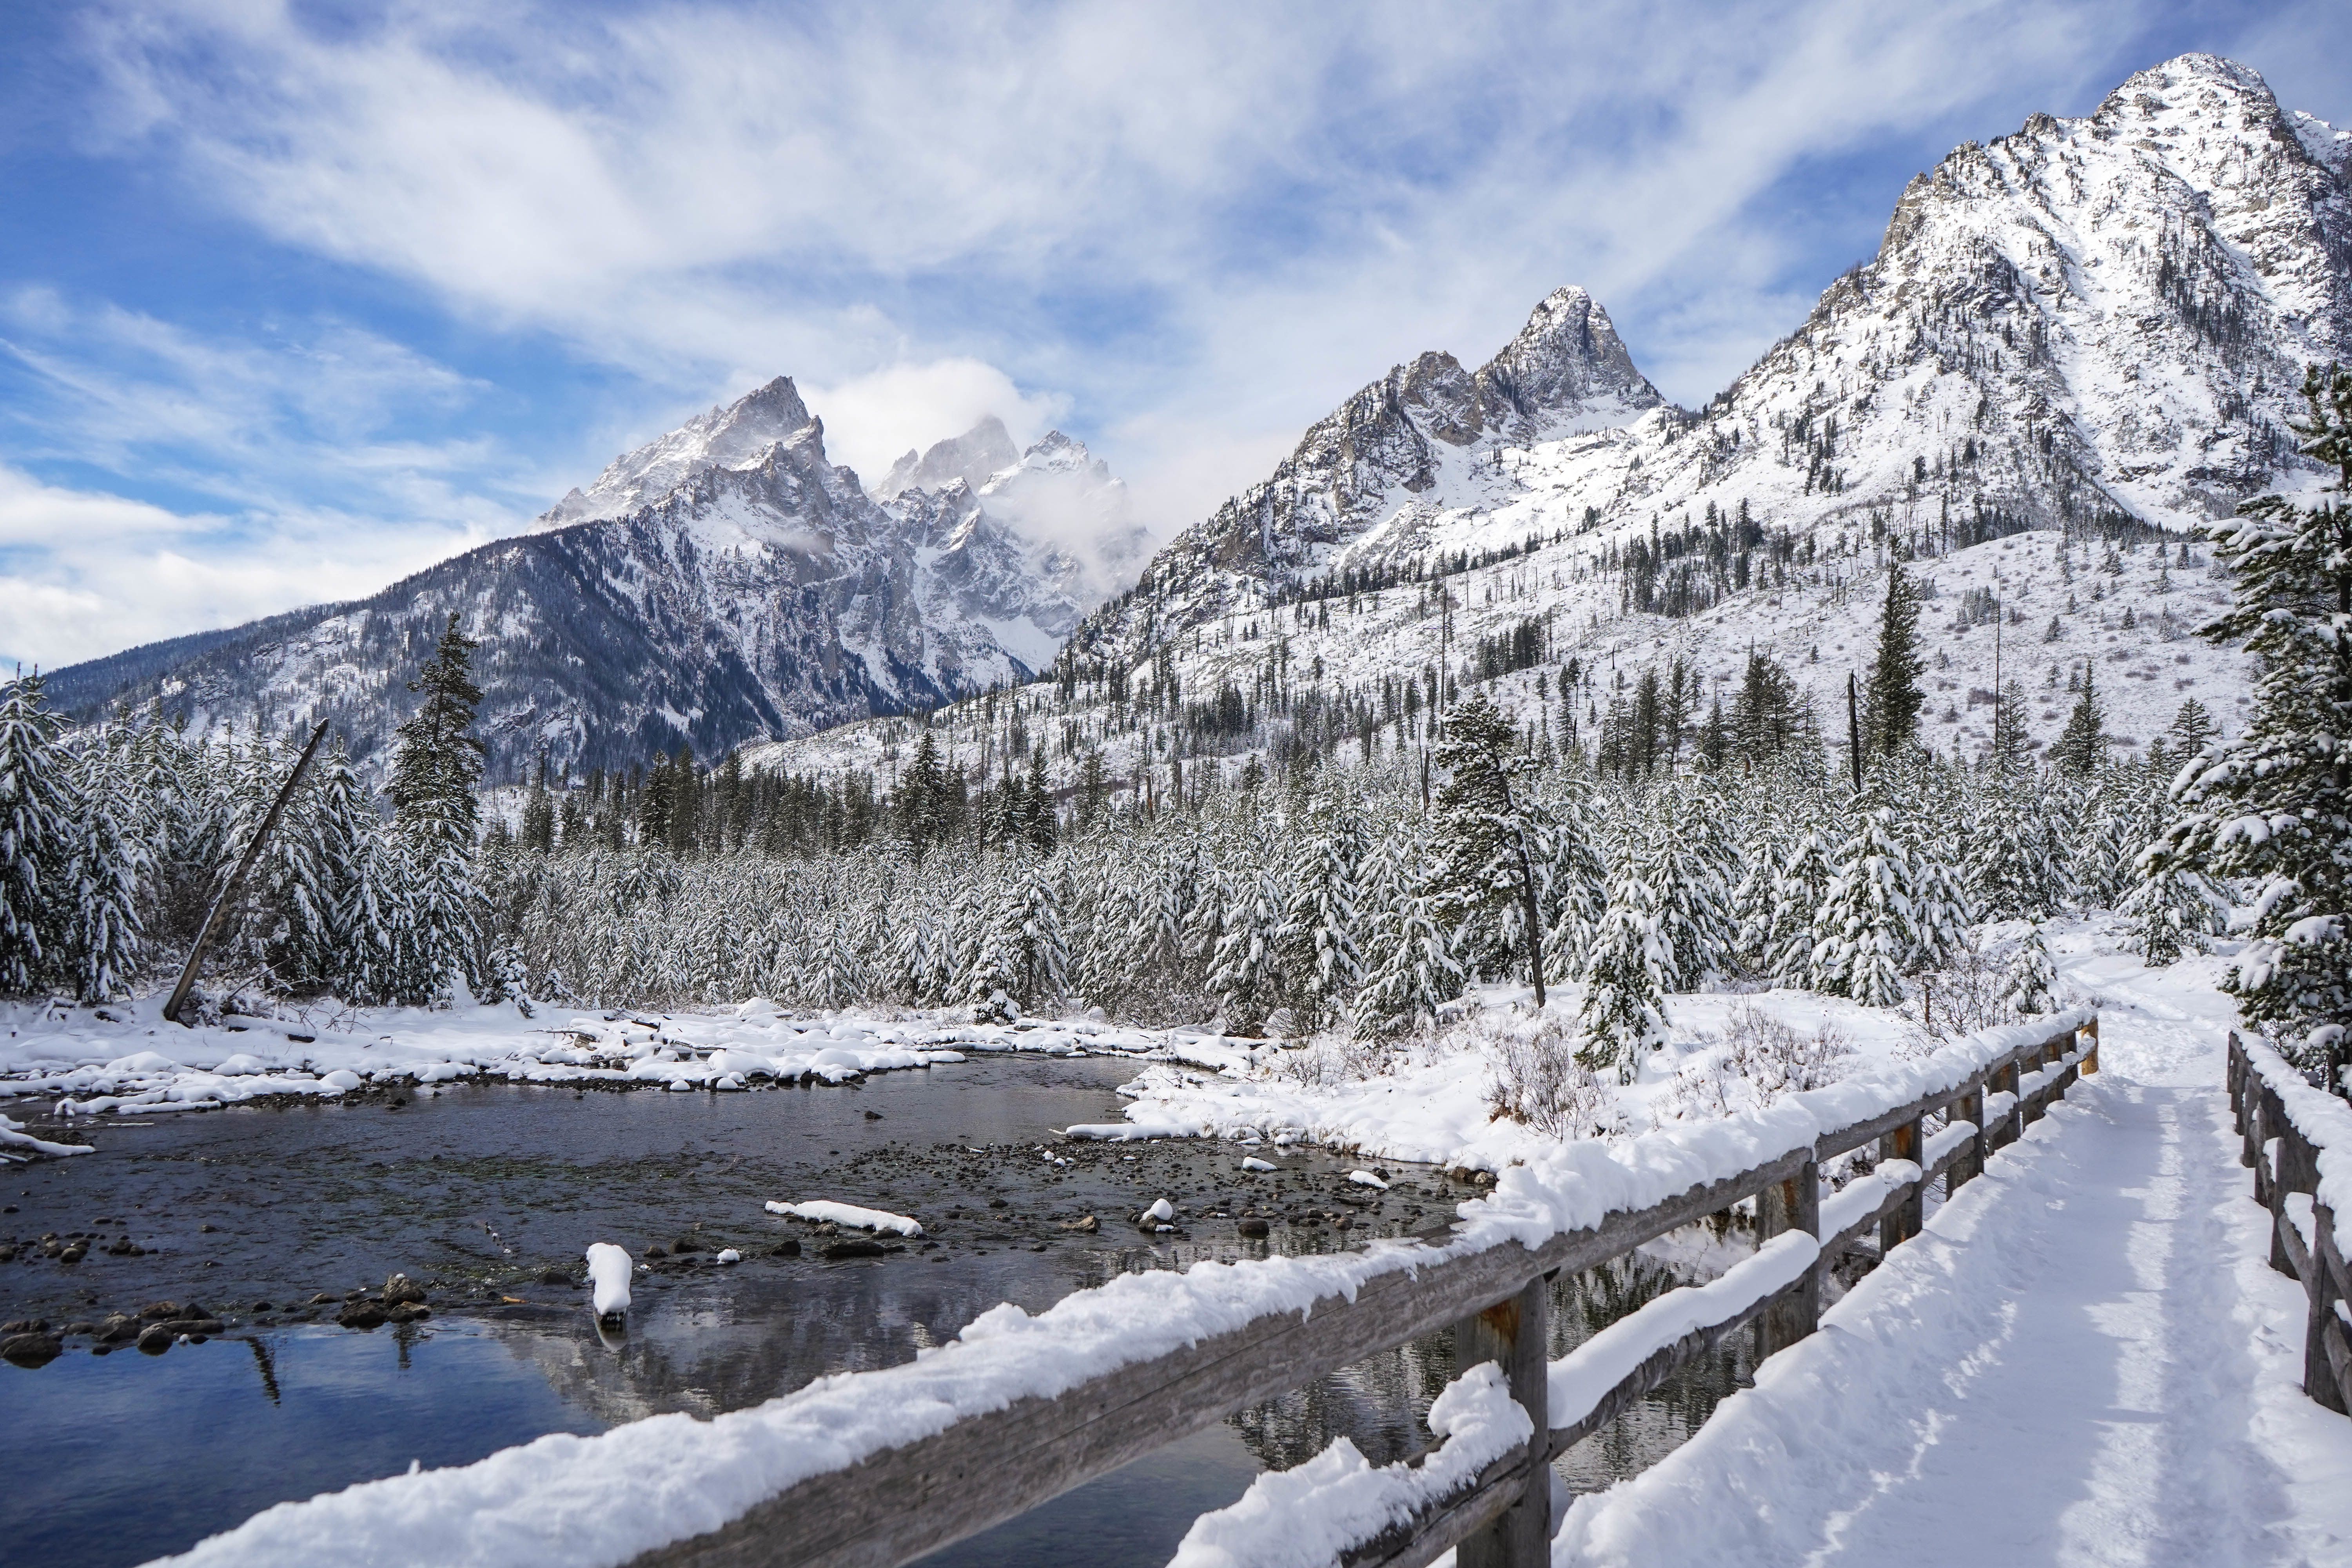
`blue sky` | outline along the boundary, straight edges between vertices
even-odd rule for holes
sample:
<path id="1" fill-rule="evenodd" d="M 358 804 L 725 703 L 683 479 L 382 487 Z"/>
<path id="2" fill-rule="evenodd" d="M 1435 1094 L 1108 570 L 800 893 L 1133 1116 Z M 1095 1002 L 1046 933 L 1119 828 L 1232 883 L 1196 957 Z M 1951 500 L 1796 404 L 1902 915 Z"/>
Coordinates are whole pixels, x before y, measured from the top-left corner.
<path id="1" fill-rule="evenodd" d="M 1872 252 L 1901 185 L 1958 142 L 2010 132 L 2032 110 L 2082 114 L 2132 71 L 2192 48 L 2231 55 L 2263 70 L 2286 107 L 2352 121 L 2352 6 L 2101 3 L 1329 6 L 522 5 L 20 4 L 0 21 L 0 660 L 48 666 L 374 586 L 527 521 L 619 451 L 780 373 L 795 376 L 840 459 L 872 477 L 897 454 L 997 412 L 1024 439 L 1059 424 L 1108 458 L 1164 534 L 1257 478 L 1346 394 L 1424 347 L 1482 361 L 1558 283 L 1591 287 L 1668 395 L 1700 403 L 1796 323 L 1834 274 Z"/>

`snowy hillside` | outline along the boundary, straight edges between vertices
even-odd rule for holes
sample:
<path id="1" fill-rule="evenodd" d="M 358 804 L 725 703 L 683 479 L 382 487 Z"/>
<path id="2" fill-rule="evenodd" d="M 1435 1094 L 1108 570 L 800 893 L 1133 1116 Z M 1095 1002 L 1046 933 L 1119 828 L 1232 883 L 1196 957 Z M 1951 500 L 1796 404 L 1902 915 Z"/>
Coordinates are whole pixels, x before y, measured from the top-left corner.
<path id="1" fill-rule="evenodd" d="M 2246 67 L 2195 54 L 2133 77 L 2084 120 L 2033 116 L 2016 135 L 1960 148 L 1902 193 L 1878 257 L 1833 282 L 1804 324 L 1699 412 L 1664 406 L 1589 297 L 1560 289 L 1512 343 L 1475 375 L 1441 353 L 1399 367 L 1311 429 L 1273 477 L 1170 543 L 1131 592 L 1087 619 L 1065 657 L 1062 683 L 942 716 L 962 762 L 994 771 L 1042 730 L 1060 780 L 1097 747 L 1113 779 L 1132 779 L 1138 758 L 1240 752 L 1333 731 L 1375 752 L 1416 743 L 1416 682 L 1495 680 L 1498 699 L 1567 740 L 1559 673 L 1577 661 L 1576 733 L 1601 719 L 1618 681 L 1683 657 L 1704 679 L 1693 723 L 1755 648 L 1786 664 L 1828 737 L 1843 738 L 1844 679 L 1860 666 L 1890 561 L 1931 586 L 1928 743 L 1970 754 L 1989 740 L 1998 603 L 2002 675 L 2027 687 L 2036 740 L 2053 737 L 2087 658 L 2118 746 L 2142 746 L 2193 696 L 2230 730 L 2248 691 L 2243 660 L 2188 637 L 2225 598 L 2189 531 L 2263 491 L 2318 484 L 2290 433 L 2305 367 L 2352 350 L 2352 138 L 2305 115 L 2288 116 Z M 790 768 L 893 765 L 912 728 L 887 722 L 765 749 L 756 760 Z M 1249 734 L 1189 710 L 1231 686 Z"/>
<path id="2" fill-rule="evenodd" d="M 379 754 L 411 703 L 404 684 L 452 612 L 482 644 L 475 673 L 487 696 L 479 717 L 494 780 L 517 777 L 543 753 L 553 768 L 628 767 L 686 745 L 708 760 L 750 740 L 793 735 L 876 712 L 931 706 L 992 685 L 1023 681 L 1048 663 L 1086 610 L 1130 578 L 1144 552 L 1121 485 L 1077 443 L 1055 432 L 971 485 L 959 476 L 937 489 L 900 487 L 878 505 L 852 471 L 828 461 L 822 426 L 785 377 L 614 461 L 587 490 L 573 489 L 529 533 L 446 561 L 366 600 L 291 613 L 241 629 L 58 671 L 48 681 L 51 702 L 83 714 L 157 699 L 195 730 L 275 732 L 331 716 L 362 763 Z M 1074 552 L 1073 529 L 1105 546 Z"/>

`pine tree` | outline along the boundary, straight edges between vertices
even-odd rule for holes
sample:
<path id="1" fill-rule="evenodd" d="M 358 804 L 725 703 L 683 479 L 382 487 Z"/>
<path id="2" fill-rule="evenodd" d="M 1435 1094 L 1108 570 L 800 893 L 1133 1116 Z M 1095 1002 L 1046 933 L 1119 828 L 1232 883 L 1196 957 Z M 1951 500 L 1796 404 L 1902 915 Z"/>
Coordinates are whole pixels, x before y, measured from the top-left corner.
<path id="1" fill-rule="evenodd" d="M 1927 699 L 1917 684 L 1926 668 L 1917 648 L 1918 596 L 1916 588 L 1899 563 L 1889 567 L 1876 649 L 1866 689 L 1864 731 L 1871 755 L 1889 757 L 1916 743 L 1919 714 Z"/>
<path id="2" fill-rule="evenodd" d="M 2219 729 L 2203 704 L 2192 698 L 2184 701 L 2168 730 L 2168 750 L 2185 763 L 2200 757 L 2209 744 L 2218 736 Z"/>
<path id="3" fill-rule="evenodd" d="M 900 829 L 918 861 L 932 846 L 946 839 L 950 827 L 945 805 L 949 784 L 933 732 L 927 725 L 919 739 L 916 754 L 900 779 L 896 800 Z"/>
<path id="4" fill-rule="evenodd" d="M 2061 771 L 2078 778 L 2088 778 L 2105 756 L 2104 714 L 2095 696 L 2093 666 L 2085 660 L 2079 699 L 2052 754 L 2053 762 Z"/>
<path id="5" fill-rule="evenodd" d="M 1895 835 L 1892 811 L 1882 805 L 1865 805 L 1839 857 L 1837 870 L 1815 925 L 1825 933 L 1815 947 L 1811 989 L 1849 997 L 1867 1006 L 1895 1006 L 1906 994 L 1901 976 L 1907 957 L 1920 946 L 1914 904 L 1916 873 L 1908 850 Z"/>
<path id="6" fill-rule="evenodd" d="M 1630 1082 L 1637 1073 L 1648 1047 L 1664 1033 L 1663 974 L 1672 959 L 1668 943 L 1658 929 L 1654 892 L 1642 882 L 1636 866 L 1630 860 L 1622 864 L 1584 968 L 1585 993 L 1580 1005 L 1578 1060 L 1593 1072 L 1615 1071 L 1621 1082 Z"/>
<path id="7" fill-rule="evenodd" d="M 1772 911 L 1765 954 L 1766 973 L 1776 986 L 1802 989 L 1811 983 L 1814 971 L 1813 954 L 1825 931 L 1818 923 L 1837 870 L 1822 830 L 1809 827 L 1801 834 L 1773 889 Z"/>
<path id="8" fill-rule="evenodd" d="M 1211 960 L 1207 986 L 1223 1002 L 1225 1031 L 1250 1037 L 1261 1033 L 1266 1018 L 1282 1004 L 1282 968 L 1277 951 L 1277 932 L 1282 923 L 1284 894 L 1271 872 L 1244 872 L 1223 910 L 1223 923 Z"/>
<path id="9" fill-rule="evenodd" d="M 1517 753 L 1517 727 L 1481 692 L 1463 702 L 1447 716 L 1445 734 L 1432 760 L 1451 773 L 1436 801 L 1440 837 L 1439 909 L 1465 951 L 1474 955 L 1486 952 L 1525 959 L 1539 1006 L 1544 995 L 1540 963 L 1542 882 L 1549 860 L 1526 776 L 1536 765 L 1533 759 Z"/>
<path id="10" fill-rule="evenodd" d="M 2223 987 L 2239 997 L 2246 1016 L 2287 1034 L 2286 1048 L 2306 1069 L 2352 1062 L 2352 370 L 2313 368 L 2305 385 L 2310 422 L 2294 426 L 2306 454 L 2338 469 L 2337 499 L 2304 508 L 2274 494 L 2246 503 L 2233 521 L 2203 531 L 2234 577 L 2234 605 L 2200 634 L 2220 643 L 2240 642 L 2260 660 L 2254 712 L 2244 734 L 2182 773 L 2175 796 L 2184 814 L 2166 837 L 2161 860 L 2255 883 L 2247 925 L 2252 938 Z"/>
<path id="11" fill-rule="evenodd" d="M 2053 995 L 2058 979 L 2039 923 L 2033 923 L 2006 969 L 2004 978 L 2004 1001 L 2020 1014 L 2033 1015 L 2054 1010 Z"/>
<path id="12" fill-rule="evenodd" d="M 409 688 L 423 697 L 416 712 L 399 727 L 388 792 L 394 805 L 400 848 L 393 863 L 405 888 L 402 960 L 394 969 L 394 998 L 413 1003 L 425 1002 L 478 978 L 479 895 L 474 876 L 479 809 L 475 793 L 487 749 L 469 731 L 482 693 L 470 679 L 470 657 L 478 643 L 463 635 L 453 611 L 434 655 Z"/>
<path id="13" fill-rule="evenodd" d="M 130 819 L 126 769 L 118 737 L 104 738 L 84 749 L 65 870 L 61 887 L 64 976 L 81 1001 L 105 1002 L 123 994 L 135 974 L 142 948 L 144 853 Z"/>
<path id="14" fill-rule="evenodd" d="M 2230 901 L 2211 879 L 2179 858 L 2152 853 L 2153 858 L 2142 861 L 2144 873 L 2117 906 L 2117 912 L 2129 922 L 2128 944 L 2141 954 L 2152 968 L 2172 963 L 2187 953 L 2203 950 L 2203 938 L 2225 930 Z"/>
<path id="15" fill-rule="evenodd" d="M 1547 978 L 1559 984 L 1572 981 L 1583 969 L 1585 954 L 1606 909 L 1609 882 L 1607 867 L 1585 827 L 1591 810 L 1590 797 L 1580 790 L 1551 803 L 1547 812 L 1552 858 L 1548 881 L 1543 955 Z"/>
<path id="16" fill-rule="evenodd" d="M 1318 830 L 1301 837 L 1287 871 L 1287 900 L 1275 939 L 1284 990 L 1304 1032 L 1319 1028 L 1335 1019 L 1361 982 L 1354 875 L 1363 854 L 1360 830 L 1351 818 L 1327 805 L 1316 814 Z"/>
<path id="17" fill-rule="evenodd" d="M 1434 1019 L 1442 1006 L 1461 995 L 1465 979 L 1426 892 L 1419 847 L 1402 830 L 1387 837 L 1369 857 L 1361 876 L 1368 907 L 1373 910 L 1367 947 L 1368 977 L 1355 1002 L 1358 1033 L 1368 1037 L 1412 1031 Z"/>
<path id="18" fill-rule="evenodd" d="M 26 994 L 41 984 L 61 953 L 61 885 L 71 853 L 71 792 L 65 754 L 58 741 L 59 721 L 43 706 L 41 677 L 20 674 L 0 690 L 0 993 Z"/>

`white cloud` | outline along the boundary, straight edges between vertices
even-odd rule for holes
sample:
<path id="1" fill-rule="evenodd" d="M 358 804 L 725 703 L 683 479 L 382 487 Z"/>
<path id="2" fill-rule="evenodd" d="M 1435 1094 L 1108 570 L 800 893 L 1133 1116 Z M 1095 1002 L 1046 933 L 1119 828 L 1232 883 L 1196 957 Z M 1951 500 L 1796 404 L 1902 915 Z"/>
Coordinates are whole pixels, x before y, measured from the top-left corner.
<path id="1" fill-rule="evenodd" d="M 824 421 L 827 450 L 834 460 L 855 468 L 870 487 L 901 454 L 966 430 L 992 413 L 1005 422 L 1016 443 L 1026 445 L 1068 411 L 1066 396 L 1024 394 L 1003 370 L 976 359 L 954 358 L 922 363 L 895 363 L 834 385 L 801 385 L 804 402 Z"/>
<path id="2" fill-rule="evenodd" d="M 336 514 L 267 515 L 182 514 L 136 500 L 47 484 L 12 467 L 0 464 L 0 600 L 9 610 L 0 621 L 0 666 L 53 668 L 137 645 L 253 618 L 299 605 L 358 596 L 488 537 L 462 526 L 418 527 L 399 532 Z"/>

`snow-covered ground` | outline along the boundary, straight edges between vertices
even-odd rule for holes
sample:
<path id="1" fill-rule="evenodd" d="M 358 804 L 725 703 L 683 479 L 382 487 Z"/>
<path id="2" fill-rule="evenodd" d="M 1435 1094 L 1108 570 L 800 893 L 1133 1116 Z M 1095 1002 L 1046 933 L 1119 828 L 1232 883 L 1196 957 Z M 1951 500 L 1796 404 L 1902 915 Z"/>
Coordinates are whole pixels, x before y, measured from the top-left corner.
<path id="1" fill-rule="evenodd" d="M 2221 1079 L 2231 1005 L 2212 990 L 2213 959 L 2157 971 L 2080 941 L 2054 945 L 2063 977 L 2099 999 L 2103 1064 L 1890 1258 L 1825 1314 L 1821 1332 L 1759 1368 L 1755 1387 L 1726 1401 L 1692 1441 L 1642 1476 L 1575 1503 L 1555 1544 L 1554 1563 L 1583 1566 L 1710 1561 L 1762 1565 L 1861 1563 L 2244 1565 L 2352 1563 L 2352 1422 L 2309 1401 L 2300 1390 L 2305 1305 L 2300 1286 L 2268 1268 L 2268 1215 L 2252 1202 Z"/>
<path id="2" fill-rule="evenodd" d="M 928 1015 L 888 1018 L 845 1013 L 796 1017 L 759 998 L 729 1009 L 676 1015 L 537 1005 L 530 1016 L 509 1004 L 436 1010 L 289 1006 L 276 1018 L 234 1016 L 188 1028 L 161 1019 L 161 997 L 97 1007 L 0 1005 L 0 1104 L 47 1099 L 61 1115 L 140 1114 L 203 1110 L 267 1095 L 334 1096 L 392 1081 L 426 1086 L 479 1077 L 525 1083 L 603 1083 L 739 1092 L 763 1080 L 842 1082 L 870 1073 L 961 1062 L 965 1053 L 1003 1051 L 1149 1053 L 1167 1048 L 1166 1037 L 1086 1019 L 981 1026 Z"/>

